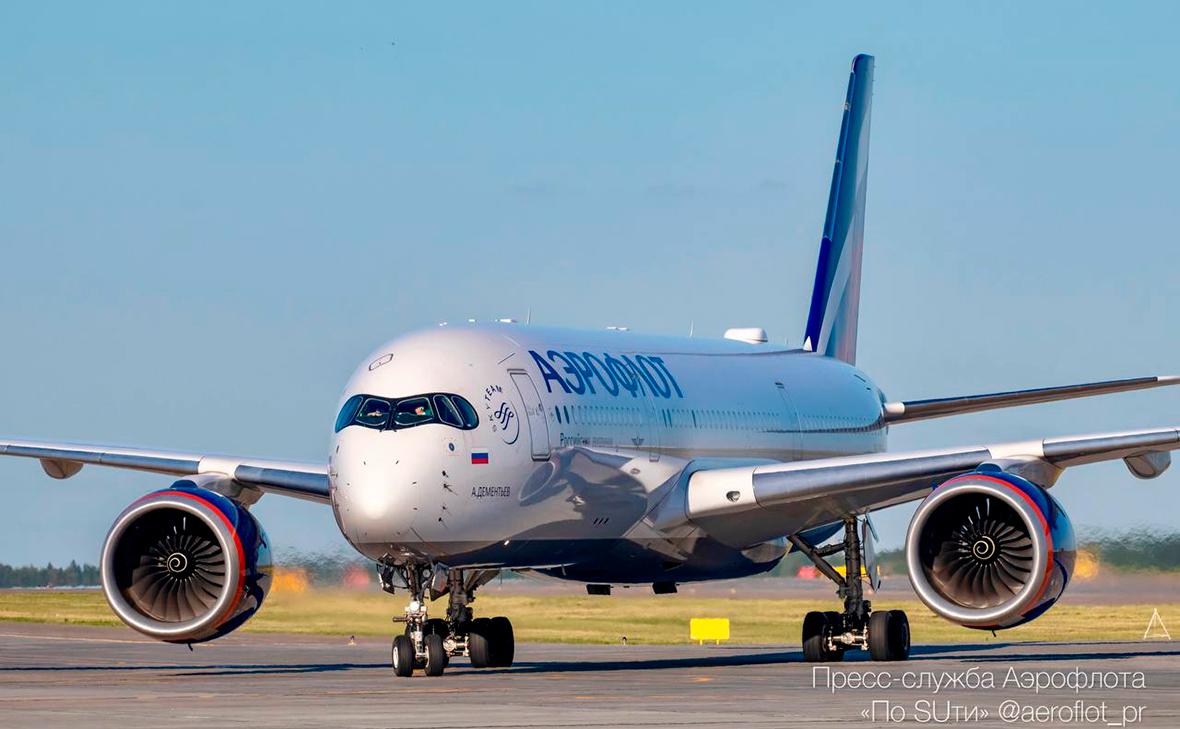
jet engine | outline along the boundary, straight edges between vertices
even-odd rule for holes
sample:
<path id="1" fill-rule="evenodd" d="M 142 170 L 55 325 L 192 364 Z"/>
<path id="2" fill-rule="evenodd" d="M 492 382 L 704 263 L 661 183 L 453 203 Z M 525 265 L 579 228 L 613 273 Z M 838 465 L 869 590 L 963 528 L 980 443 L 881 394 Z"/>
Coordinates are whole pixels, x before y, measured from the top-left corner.
<path id="1" fill-rule="evenodd" d="M 271 561 L 269 543 L 259 522 L 239 503 L 184 479 L 167 489 L 151 493 L 129 505 L 117 518 L 104 543 L 101 561 L 101 578 L 106 599 L 119 618 L 132 628 L 151 637 L 168 642 L 191 643 L 219 638 L 246 622 L 261 606 L 271 582 Z"/>
<path id="2" fill-rule="evenodd" d="M 947 480 L 922 501 L 913 518 L 906 537 L 906 555 L 910 579 L 918 596 L 934 613 L 966 627 L 994 630 L 1013 627 L 1036 618 L 1050 608 L 1062 594 L 1072 574 L 1076 556 L 1076 542 L 1071 524 L 1062 506 L 1042 488 L 1018 476 L 997 469 L 983 469 Z"/>

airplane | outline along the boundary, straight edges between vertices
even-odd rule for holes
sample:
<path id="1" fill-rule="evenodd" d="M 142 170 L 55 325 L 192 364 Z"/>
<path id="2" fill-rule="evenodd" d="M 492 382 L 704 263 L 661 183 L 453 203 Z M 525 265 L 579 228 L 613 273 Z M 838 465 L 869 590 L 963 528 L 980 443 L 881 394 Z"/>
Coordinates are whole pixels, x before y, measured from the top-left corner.
<path id="1" fill-rule="evenodd" d="M 808 612 L 802 624 L 802 654 L 808 662 L 840 661 L 848 650 L 867 650 L 873 660 L 898 661 L 910 656 L 909 621 L 903 610 L 874 610 L 864 587 L 877 588 L 871 512 L 920 500 L 904 540 L 908 572 L 919 599 L 933 612 L 959 625 L 995 631 L 1031 621 L 1052 607 L 1071 580 L 1077 543 L 1064 506 L 1048 491 L 1069 467 L 1120 458 L 1138 479 L 1164 473 L 1180 440 L 1177 427 L 901 452 L 886 451 L 889 428 L 924 419 L 1178 384 L 1180 376 L 1155 376 L 935 399 L 892 400 L 855 365 L 874 59 L 862 53 L 852 62 L 803 347 L 775 346 L 760 328 L 731 329 L 722 338 L 646 336 L 615 328 L 597 331 L 550 328 L 502 321 L 442 326 L 405 334 L 380 345 L 360 363 L 343 389 L 326 462 L 311 464 L 191 452 L 0 439 L 0 454 L 38 459 L 47 476 L 64 480 L 90 464 L 162 474 L 177 480 L 135 501 L 116 517 L 101 550 L 101 586 L 113 612 L 131 628 L 158 640 L 189 645 L 222 637 L 249 620 L 262 606 L 271 581 L 270 542 L 250 507 L 268 493 L 328 505 L 344 538 L 374 563 L 384 591 L 407 593 L 403 632 L 392 639 L 391 662 L 395 675 L 442 675 L 452 657 L 466 656 L 474 668 L 511 666 L 515 655 L 514 629 L 508 617 L 475 617 L 472 606 L 479 588 L 504 570 L 514 570 L 585 583 L 588 594 L 609 594 L 613 585 L 650 585 L 655 593 L 673 593 L 679 584 L 764 574 L 796 550 L 836 585 L 842 610 Z M 446 596 L 446 615 L 430 616 L 427 601 Z"/>

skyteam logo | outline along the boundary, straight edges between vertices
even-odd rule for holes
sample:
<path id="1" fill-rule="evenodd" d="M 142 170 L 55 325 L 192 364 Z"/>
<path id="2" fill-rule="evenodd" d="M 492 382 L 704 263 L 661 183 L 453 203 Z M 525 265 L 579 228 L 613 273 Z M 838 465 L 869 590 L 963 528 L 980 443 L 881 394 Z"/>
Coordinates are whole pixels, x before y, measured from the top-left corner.
<path id="1" fill-rule="evenodd" d="M 493 385 L 486 388 L 484 398 L 487 417 L 491 424 L 492 431 L 499 435 L 505 444 L 512 445 L 517 441 L 520 431 L 519 419 L 512 404 L 504 395 L 503 388 L 499 385 Z"/>
<path id="2" fill-rule="evenodd" d="M 548 392 L 552 393 L 556 384 L 563 392 L 581 395 L 602 393 L 615 397 L 625 394 L 636 397 L 649 393 L 654 397 L 667 399 L 684 397 L 682 390 L 661 357 L 649 355 L 619 355 L 549 350 L 543 356 L 535 350 L 530 352 L 545 383 Z"/>

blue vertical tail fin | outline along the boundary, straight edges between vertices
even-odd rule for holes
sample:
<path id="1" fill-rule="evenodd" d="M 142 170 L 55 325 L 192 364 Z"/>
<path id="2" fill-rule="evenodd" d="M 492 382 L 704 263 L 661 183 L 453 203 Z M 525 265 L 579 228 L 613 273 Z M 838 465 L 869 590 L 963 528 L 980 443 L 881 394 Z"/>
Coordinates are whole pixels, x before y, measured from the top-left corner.
<path id="1" fill-rule="evenodd" d="M 851 363 L 855 363 L 867 177 L 871 100 L 874 66 L 874 57 L 862 54 L 854 58 L 848 87 L 808 320 L 806 326 L 804 348 Z"/>

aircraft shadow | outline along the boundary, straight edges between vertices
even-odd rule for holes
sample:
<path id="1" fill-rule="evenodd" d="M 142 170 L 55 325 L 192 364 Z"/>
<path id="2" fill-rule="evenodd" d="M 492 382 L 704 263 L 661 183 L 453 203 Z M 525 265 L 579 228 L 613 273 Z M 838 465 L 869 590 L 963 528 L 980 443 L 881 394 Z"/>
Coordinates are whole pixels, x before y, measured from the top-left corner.
<path id="1" fill-rule="evenodd" d="M 483 674 L 510 673 L 572 673 L 642 670 L 702 669 L 773 664 L 804 663 L 801 651 L 788 651 L 735 653 L 745 649 L 721 647 L 721 651 L 735 651 L 722 655 L 630 660 L 542 661 L 518 661 L 509 669 L 471 669 L 465 664 L 454 664 L 451 670 L 471 671 Z M 967 662 L 1012 663 L 1037 661 L 1046 662 L 1123 659 L 1147 656 L 1180 656 L 1180 650 L 1158 650 L 1146 645 L 1142 650 L 1130 649 L 1118 651 L 1073 651 L 1065 653 L 1037 652 L 1037 648 L 1056 644 L 985 643 L 979 644 L 938 645 L 914 646 L 908 662 L 893 665 L 902 666 L 918 662 L 959 658 Z M 999 650 L 1028 647 L 1030 653 L 997 655 L 969 655 L 974 652 Z M 867 653 L 860 651 L 847 654 L 844 663 L 860 663 L 871 661 Z M 1126 645 L 1094 643 L 1089 645 Z"/>
<path id="2" fill-rule="evenodd" d="M 166 672 L 179 677 L 282 674 L 299 673 L 321 673 L 368 669 L 379 669 L 388 668 L 388 663 L 331 663 L 327 664 L 234 664 L 212 665 L 95 665 L 69 666 L 0 666 L 0 673 L 33 672 L 61 673 L 95 671 L 101 672 L 142 671 Z"/>
<path id="3" fill-rule="evenodd" d="M 451 670 L 484 674 L 519 673 L 603 672 L 633 670 L 662 670 L 799 663 L 804 663 L 801 651 L 744 652 L 749 648 L 717 646 L 709 648 L 710 655 L 630 660 L 624 657 L 608 660 L 517 661 L 511 669 L 473 669 L 463 660 L 452 664 Z M 388 663 L 352 663 L 288 664 L 272 663 L 266 664 L 149 665 L 15 666 L 0 666 L 0 673 L 29 672 L 63 673 L 92 671 L 99 672 L 144 671 L 166 672 L 179 677 L 316 673 L 388 668 Z M 1000 647 L 993 644 L 975 646 L 931 646 L 915 647 L 910 660 L 918 660 L 927 654 L 934 656 L 942 652 Z M 848 662 L 868 660 L 867 654 L 849 653 Z M 572 652 L 577 650 L 577 646 L 570 646 Z"/>
<path id="4" fill-rule="evenodd" d="M 616 660 L 552 661 L 516 661 L 511 669 L 472 669 L 482 673 L 552 673 L 575 672 L 602 672 L 636 670 L 664 670 L 694 668 L 712 668 L 795 663 L 804 664 L 802 651 L 787 651 L 736 653 L 749 648 L 712 647 L 710 652 L 725 651 L 723 655 L 716 655 L 630 660 L 623 658 Z M 955 651 L 1000 648 L 995 643 L 965 646 L 927 646 L 915 647 L 911 654 L 911 661 L 937 658 L 941 654 Z M 851 663 L 869 661 L 868 653 L 848 653 L 846 662 Z M 467 665 L 459 664 L 454 668 L 467 669 Z"/>
<path id="5" fill-rule="evenodd" d="M 714 646 L 709 648 L 710 655 L 643 659 L 630 659 L 624 656 L 608 660 L 517 661 L 510 669 L 473 669 L 464 660 L 451 664 L 450 672 L 479 674 L 576 673 L 701 669 L 795 663 L 804 664 L 801 651 L 751 651 L 747 647 Z M 1179 656 L 1180 648 L 1159 649 L 1159 644 L 1130 648 L 1124 643 L 1096 643 L 1077 645 L 1081 648 L 1118 645 L 1123 650 L 1078 650 L 1060 653 L 1038 652 L 1038 648 L 1060 645 L 1037 643 L 999 643 L 913 646 L 909 663 L 955 658 L 980 663 L 1067 662 L 1097 660 L 1119 660 L 1148 656 Z M 361 663 L 347 663 L 135 665 L 16 666 L 0 666 L 0 674 L 25 672 L 44 673 L 151 671 L 178 677 L 253 676 L 289 674 L 312 674 L 359 670 L 389 669 L 387 662 Z M 1019 654 L 989 655 L 970 655 L 971 653 L 1014 648 L 1027 650 Z M 867 652 L 848 653 L 845 663 L 860 663 L 870 661 Z M 577 646 L 570 646 L 571 652 L 577 651 Z"/>

